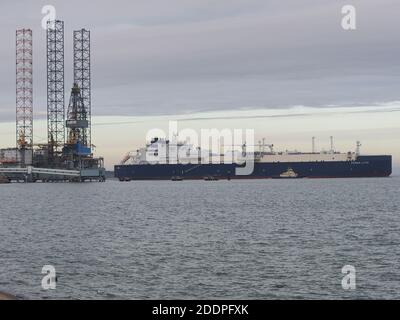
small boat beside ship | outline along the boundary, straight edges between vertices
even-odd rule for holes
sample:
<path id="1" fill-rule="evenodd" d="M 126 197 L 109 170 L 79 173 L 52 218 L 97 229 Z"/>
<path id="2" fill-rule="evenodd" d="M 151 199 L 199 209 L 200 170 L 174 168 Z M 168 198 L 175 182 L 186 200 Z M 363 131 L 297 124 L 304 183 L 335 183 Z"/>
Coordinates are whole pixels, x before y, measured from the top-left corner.
<path id="1" fill-rule="evenodd" d="M 289 167 L 285 172 L 283 172 L 278 176 L 274 176 L 271 178 L 276 179 L 296 179 L 303 178 L 303 177 L 296 173 L 293 169 Z"/>
<path id="2" fill-rule="evenodd" d="M 171 179 L 171 181 L 183 181 L 183 178 L 179 176 L 173 176 Z"/>

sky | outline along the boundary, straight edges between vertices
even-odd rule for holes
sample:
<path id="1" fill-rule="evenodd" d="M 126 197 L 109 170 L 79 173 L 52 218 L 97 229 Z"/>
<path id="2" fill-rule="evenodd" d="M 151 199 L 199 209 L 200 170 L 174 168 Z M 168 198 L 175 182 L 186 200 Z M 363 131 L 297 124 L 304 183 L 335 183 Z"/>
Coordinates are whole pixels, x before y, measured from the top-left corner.
<path id="1" fill-rule="evenodd" d="M 164 127 L 168 120 L 179 119 L 182 126 L 195 128 L 218 127 L 252 128 L 256 130 L 256 139 L 263 137 L 284 149 L 309 149 L 311 137 L 316 136 L 321 148 L 327 148 L 329 136 L 335 136 L 335 144 L 343 150 L 354 149 L 355 140 L 361 140 L 366 153 L 394 154 L 395 163 L 400 165 L 399 131 L 400 91 L 400 51 L 399 20 L 400 4 L 399 0 L 268 0 L 151 0 L 77 1 L 1 0 L 0 8 L 0 147 L 14 145 L 15 93 L 15 28 L 33 28 L 34 38 L 34 90 L 35 142 L 46 142 L 46 76 L 45 31 L 41 27 L 43 5 L 54 5 L 58 18 L 65 21 L 66 75 L 66 98 L 72 85 L 72 31 L 83 27 L 91 30 L 92 41 L 93 131 L 98 153 L 104 156 L 109 167 L 118 162 L 127 151 L 135 149 L 144 144 L 147 130 L 158 126 Z M 352 4 L 356 9 L 356 30 L 345 31 L 342 27 L 342 6 Z"/>

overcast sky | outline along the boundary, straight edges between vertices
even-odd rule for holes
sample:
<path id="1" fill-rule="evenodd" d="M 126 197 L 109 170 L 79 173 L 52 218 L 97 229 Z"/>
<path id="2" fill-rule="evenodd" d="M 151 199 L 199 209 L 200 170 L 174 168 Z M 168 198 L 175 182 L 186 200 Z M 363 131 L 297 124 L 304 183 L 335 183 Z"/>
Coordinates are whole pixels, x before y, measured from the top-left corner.
<path id="1" fill-rule="evenodd" d="M 93 116 L 145 116 L 176 115 L 244 109 L 287 109 L 300 105 L 319 108 L 342 106 L 347 108 L 376 105 L 400 100 L 400 18 L 400 0 L 201 0 L 120 0 L 106 1 L 72 0 L 67 1 L 1 0 L 0 5 L 0 122 L 13 122 L 15 117 L 15 28 L 33 28 L 34 36 L 34 106 L 36 119 L 45 118 L 46 106 L 46 73 L 45 32 L 41 27 L 43 5 L 54 5 L 57 11 L 57 18 L 65 21 L 66 52 L 66 103 L 72 83 L 72 31 L 84 27 L 92 31 Z M 341 7 L 348 3 L 357 8 L 357 31 L 344 31 L 341 26 Z M 45 139 L 46 132 L 34 132 Z M 1 137 L 0 142 L 3 147 L 6 139 Z M 13 141 L 11 134 L 7 141 Z M 302 122 L 298 121 L 299 131 Z"/>
<path id="2" fill-rule="evenodd" d="M 100 1 L 76 0 L 65 1 L 2 0 L 0 6 L 1 17 L 0 24 L 0 104 L 2 121 L 14 119 L 15 92 L 15 28 L 28 27 L 34 29 L 34 54 L 35 110 L 37 115 L 46 111 L 45 31 L 41 29 L 42 7 L 48 4 L 56 6 L 57 18 L 65 21 L 66 35 L 66 91 L 71 87 L 72 60 L 72 30 L 84 27 L 92 30 L 93 93 L 94 115 L 137 115 L 189 113 L 193 111 L 203 111 L 244 108 L 276 108 L 303 105 L 319 106 L 335 104 L 355 104 L 399 100 L 400 84 L 400 56 L 399 21 L 400 0 L 371 0 L 349 1 L 321 0 L 150 0 L 135 1 L 129 0 Z M 344 31 L 341 27 L 341 7 L 349 2 L 357 8 L 357 31 Z"/>

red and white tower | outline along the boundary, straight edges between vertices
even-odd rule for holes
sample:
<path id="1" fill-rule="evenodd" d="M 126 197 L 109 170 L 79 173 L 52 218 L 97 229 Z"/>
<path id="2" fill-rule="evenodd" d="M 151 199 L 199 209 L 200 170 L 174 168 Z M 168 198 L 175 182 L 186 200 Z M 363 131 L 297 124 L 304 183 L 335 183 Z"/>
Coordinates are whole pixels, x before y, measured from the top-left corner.
<path id="1" fill-rule="evenodd" d="M 16 141 L 19 152 L 18 159 L 22 166 L 31 164 L 32 160 L 33 146 L 33 43 L 32 30 L 28 29 L 20 29 L 16 31 Z"/>

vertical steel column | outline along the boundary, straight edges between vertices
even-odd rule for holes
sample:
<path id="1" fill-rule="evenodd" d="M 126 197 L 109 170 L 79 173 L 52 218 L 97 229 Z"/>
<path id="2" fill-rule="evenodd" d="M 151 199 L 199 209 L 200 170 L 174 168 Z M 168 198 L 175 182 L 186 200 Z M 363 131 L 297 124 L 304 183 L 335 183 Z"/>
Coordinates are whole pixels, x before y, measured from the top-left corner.
<path id="1" fill-rule="evenodd" d="M 32 30 L 28 29 L 20 29 L 16 31 L 16 143 L 18 152 L 21 156 L 16 156 L 22 166 L 31 164 L 33 152 L 33 43 Z"/>
<path id="2" fill-rule="evenodd" d="M 86 147 L 91 147 L 91 55 L 90 32 L 89 30 L 82 29 L 80 30 L 74 31 L 73 36 L 74 54 L 74 83 L 78 85 L 81 91 L 81 95 L 86 113 L 87 117 L 88 125 L 85 136 L 82 142 Z"/>
<path id="3" fill-rule="evenodd" d="M 47 115 L 48 133 L 49 155 L 49 161 L 54 163 L 55 160 L 61 156 L 63 147 L 65 142 L 65 97 L 64 74 L 64 22 L 58 20 L 56 21 L 48 21 L 47 26 Z"/>

